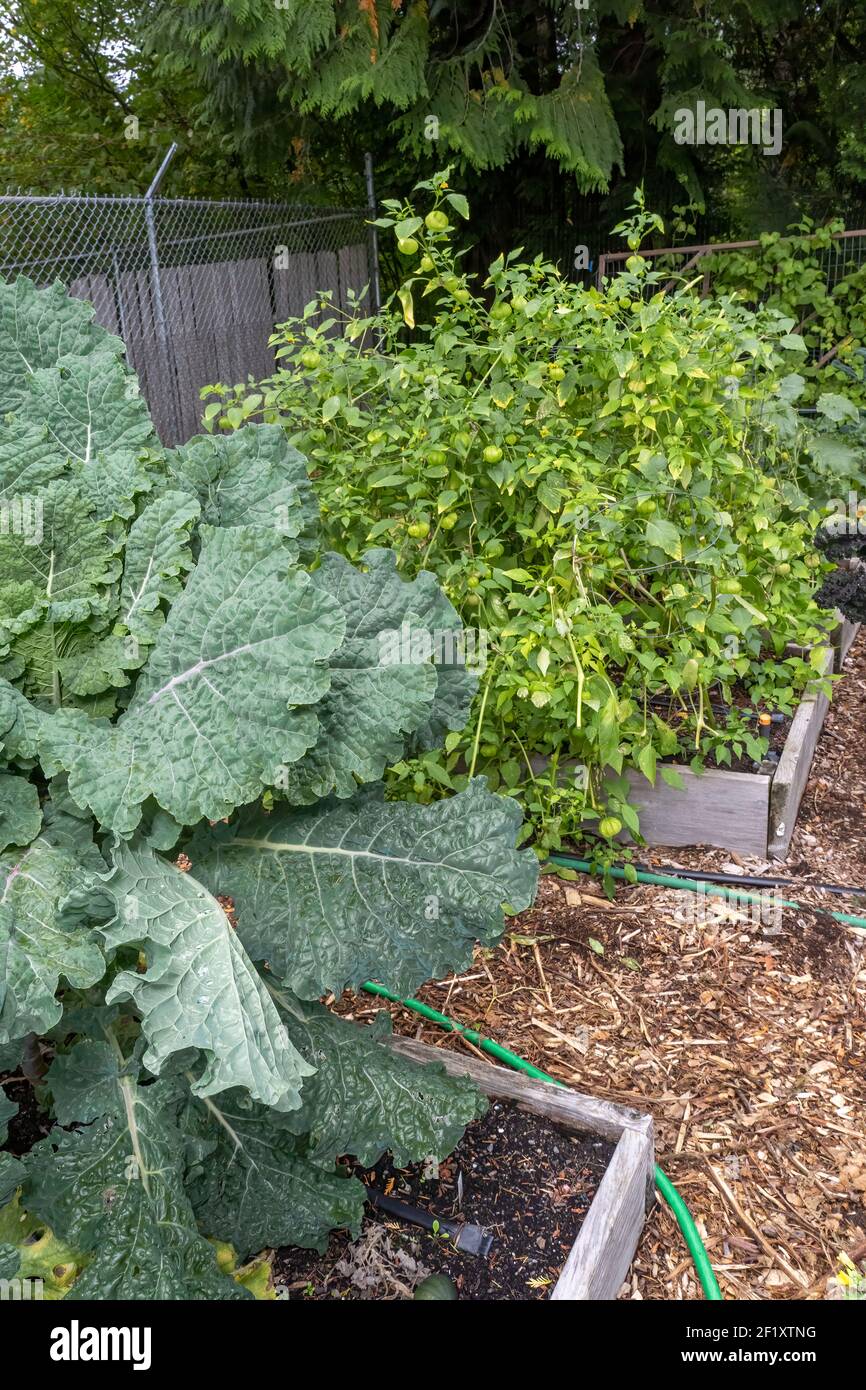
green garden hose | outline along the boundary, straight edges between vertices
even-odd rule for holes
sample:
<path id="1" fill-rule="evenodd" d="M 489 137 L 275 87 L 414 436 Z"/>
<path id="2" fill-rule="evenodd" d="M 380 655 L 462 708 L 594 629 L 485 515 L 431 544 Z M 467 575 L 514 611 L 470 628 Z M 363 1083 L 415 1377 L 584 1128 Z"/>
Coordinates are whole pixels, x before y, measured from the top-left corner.
<path id="1" fill-rule="evenodd" d="M 636 870 L 634 881 L 721 897 L 733 901 L 766 904 L 767 896 L 724 887 L 707 880 L 697 879 L 683 879 L 675 876 Z M 589 861 L 572 856 L 550 854 L 549 861 L 588 874 L 600 874 L 605 872 L 617 879 L 627 879 L 626 870 L 620 867 L 612 867 L 605 870 L 594 868 Z M 772 901 L 776 906 L 804 910 L 818 911 L 845 925 L 860 931 L 866 931 L 866 918 L 839 912 L 830 912 L 822 908 L 806 908 L 795 901 L 773 897 Z"/>
<path id="2" fill-rule="evenodd" d="M 475 1046 L 509 1066 L 535 1079 L 549 1082 L 567 1089 L 566 1084 L 528 1062 L 517 1054 L 455 1021 L 418 1000 L 412 998 L 404 999 L 378 984 L 368 981 L 363 986 L 364 990 L 398 1004 L 437 1024 L 447 1031 L 459 1033 Z M 723 1302 L 723 1297 L 710 1262 L 709 1257 L 688 1207 L 674 1185 L 662 1170 L 655 1166 L 655 1186 L 670 1208 L 680 1228 L 694 1263 L 697 1274 L 707 1300 Z"/>

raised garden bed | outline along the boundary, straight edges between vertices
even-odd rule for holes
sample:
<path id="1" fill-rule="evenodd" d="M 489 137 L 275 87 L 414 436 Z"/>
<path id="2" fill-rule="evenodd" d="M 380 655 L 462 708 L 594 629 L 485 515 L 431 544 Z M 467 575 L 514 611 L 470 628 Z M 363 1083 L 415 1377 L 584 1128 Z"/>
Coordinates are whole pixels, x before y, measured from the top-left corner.
<path id="1" fill-rule="evenodd" d="M 444 1274 L 453 1282 L 461 1301 L 535 1301 L 547 1299 L 594 1199 L 614 1151 L 614 1142 L 597 1135 L 567 1130 L 555 1122 L 501 1098 L 492 1100 L 484 1116 L 470 1124 L 451 1154 L 440 1164 L 428 1160 L 397 1169 L 388 1152 L 371 1168 L 354 1167 L 354 1175 L 380 1196 L 368 1205 L 360 1235 L 354 1242 L 348 1232 L 334 1233 L 323 1256 L 290 1246 L 277 1252 L 274 1280 L 289 1298 L 404 1300 L 419 1282 L 432 1274 Z M 439 1224 L 433 1231 L 406 1220 L 406 1205 Z M 467 1232 L 485 1244 L 480 1254 L 464 1247 Z"/>
<path id="2" fill-rule="evenodd" d="M 627 773 L 641 820 L 641 831 L 649 845 L 666 846 L 707 845 L 763 858 L 786 858 L 817 743 L 829 705 L 828 697 L 817 689 L 805 694 L 791 722 L 779 760 L 755 772 L 739 772 L 708 767 L 701 775 L 679 766 L 685 790 L 670 787 L 659 778 L 654 788 L 637 771 Z M 828 674 L 840 671 L 860 627 L 839 615 L 839 623 L 828 635 L 830 643 L 825 669 Z"/>
<path id="3" fill-rule="evenodd" d="M 628 773 L 633 802 L 640 816 L 641 833 L 649 845 L 680 846 L 703 844 L 761 858 L 786 857 L 817 742 L 829 705 L 829 698 L 817 688 L 805 693 L 794 716 L 777 764 L 765 763 L 759 772 L 739 772 L 709 767 L 699 774 L 686 767 L 677 768 L 684 785 L 681 789 L 668 786 L 660 777 L 653 787 L 636 770 Z M 837 663 L 837 649 L 827 649 L 825 672 L 832 675 Z"/>
<path id="4" fill-rule="evenodd" d="M 640 832 L 648 845 L 675 847 L 705 845 L 763 858 L 784 858 L 787 854 L 817 742 L 830 703 L 827 696 L 817 688 L 807 691 L 793 715 L 777 762 L 765 762 L 757 772 L 708 767 L 698 774 L 686 766 L 672 763 L 684 785 L 671 787 L 658 775 L 654 786 L 635 768 L 625 772 L 631 789 L 631 801 L 640 816 Z M 833 646 L 826 649 L 825 672 L 829 675 L 839 671 L 860 626 L 845 621 L 832 634 Z M 569 762 L 562 764 L 563 777 L 568 775 Z M 538 759 L 536 771 L 547 761 Z M 619 838 L 629 839 L 627 830 Z"/>
<path id="5" fill-rule="evenodd" d="M 427 1235 L 411 1245 L 425 1267 L 461 1275 L 461 1297 L 518 1300 L 535 1297 L 580 1301 L 615 1298 L 627 1274 L 648 1210 L 655 1200 L 652 1116 L 582 1094 L 399 1036 L 385 1043 L 418 1062 L 438 1061 L 456 1076 L 470 1076 L 492 1101 L 488 1118 L 474 1125 L 456 1150 L 460 1163 L 492 1168 L 493 1193 L 481 1193 L 480 1216 L 487 1210 L 500 1228 L 495 1240 L 513 1269 L 496 1272 L 494 1289 L 485 1294 L 488 1274 L 470 1265 L 483 1258 L 459 1254 Z M 277 1282 L 308 1295 L 317 1284 L 306 1285 L 311 1265 L 321 1269 L 321 1260 L 305 1251 L 280 1251 L 275 1272 Z M 353 1265 L 350 1244 L 332 1241 L 326 1260 L 335 1270 L 323 1297 L 350 1297 Z M 361 1239 L 371 1245 L 371 1261 L 384 1257 L 382 1242 L 392 1259 L 393 1238 L 368 1232 Z M 424 1182 L 409 1176 L 409 1200 L 424 1205 Z M 549 1211 L 530 1213 L 530 1193 L 537 1193 Z M 551 1290 L 544 1276 L 551 1265 L 560 1272 Z M 563 1238 L 568 1228 L 579 1227 L 570 1250 Z M 531 1159 L 522 1178 L 515 1165 L 522 1159 Z M 479 1220 L 467 1203 L 466 1219 Z M 495 1161 L 498 1143 L 503 1145 L 502 1159 Z M 524 1125 L 523 1118 L 537 1119 L 537 1126 Z M 528 1248 L 520 1249 L 521 1233 Z"/>
<path id="6" fill-rule="evenodd" d="M 860 623 L 842 618 L 833 635 L 833 643 L 836 654 L 836 671 L 840 670 L 859 631 Z"/>
<path id="7" fill-rule="evenodd" d="M 649 1115 L 439 1049 L 413 1040 L 395 1037 L 388 1044 L 405 1055 L 421 1061 L 440 1060 L 450 1073 L 470 1076 L 490 1098 L 507 1098 L 532 1113 L 549 1118 L 569 1130 L 600 1136 L 615 1142 L 615 1150 L 550 1297 L 554 1300 L 602 1300 L 615 1298 L 631 1264 L 646 1215 L 655 1201 L 653 1120 Z"/>

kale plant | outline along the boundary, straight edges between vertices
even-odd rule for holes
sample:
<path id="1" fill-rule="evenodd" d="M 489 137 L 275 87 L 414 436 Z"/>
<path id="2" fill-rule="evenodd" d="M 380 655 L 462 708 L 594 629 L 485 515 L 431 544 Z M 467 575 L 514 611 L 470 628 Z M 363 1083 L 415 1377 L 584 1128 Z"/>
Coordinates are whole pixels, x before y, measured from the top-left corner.
<path id="1" fill-rule="evenodd" d="M 816 603 L 823 608 L 838 610 L 851 622 L 866 622 L 866 533 L 861 529 L 863 524 L 858 513 L 854 516 L 837 515 L 826 519 L 814 534 L 814 544 L 824 558 L 841 566 L 825 575 L 821 586 L 814 596 Z"/>
<path id="2" fill-rule="evenodd" d="M 230 1242 L 238 1261 L 282 1243 L 323 1249 L 331 1228 L 359 1229 L 365 1190 L 336 1160 L 347 1153 L 367 1165 L 390 1147 L 398 1164 L 448 1153 L 483 1103 L 469 1082 L 405 1060 L 380 1042 L 388 1017 L 363 1030 L 317 1002 L 373 977 L 400 992 L 469 963 L 475 941 L 496 942 L 506 908 L 521 910 L 532 900 L 538 867 L 531 851 L 516 851 L 521 813 L 479 780 L 431 808 L 385 800 L 380 780 L 386 767 L 409 752 L 432 747 L 464 723 L 477 682 L 460 658 L 460 621 L 429 573 L 403 582 L 391 551 L 370 549 L 357 567 L 317 549 L 317 506 L 304 461 L 277 426 L 251 426 L 227 438 L 200 437 L 174 450 L 162 450 L 119 341 L 94 324 L 90 307 L 23 279 L 0 288 L 0 1066 L 37 1074 L 56 1126 L 22 1158 L 0 1156 L 0 1277 L 27 1276 L 26 1232 L 47 1230 L 68 1298 L 213 1299 L 250 1296 L 219 1260 L 216 1242 Z M 412 633 L 399 661 L 381 659 L 393 633 Z M 0 1090 L 0 1142 L 15 1107 Z"/>
<path id="3" fill-rule="evenodd" d="M 866 559 L 866 533 L 860 529 L 862 523 L 859 516 L 852 518 L 840 515 L 828 518 L 815 532 L 813 539 L 816 547 L 826 559 L 837 564 L 847 561 L 861 561 Z"/>
<path id="4" fill-rule="evenodd" d="M 856 568 L 840 568 L 832 571 L 825 578 L 822 585 L 815 595 L 815 600 L 822 608 L 837 609 L 851 622 L 861 623 L 866 621 L 866 569 L 862 565 Z"/>

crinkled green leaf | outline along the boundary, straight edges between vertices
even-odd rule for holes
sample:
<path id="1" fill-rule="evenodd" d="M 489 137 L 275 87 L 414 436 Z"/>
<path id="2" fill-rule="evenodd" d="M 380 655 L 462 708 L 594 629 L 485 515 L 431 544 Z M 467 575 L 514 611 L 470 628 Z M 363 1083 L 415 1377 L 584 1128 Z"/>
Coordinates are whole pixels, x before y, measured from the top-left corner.
<path id="1" fill-rule="evenodd" d="M 102 352 L 117 358 L 124 352 L 123 343 L 93 321 L 93 308 L 89 303 L 70 297 L 60 282 L 41 290 L 24 275 L 11 282 L 0 281 L 0 414 L 15 409 L 28 394 L 33 373 L 38 369 L 54 365 L 60 357 Z"/>
<path id="2" fill-rule="evenodd" d="M 422 642 L 429 634 L 424 615 L 433 607 L 431 592 L 435 581 L 425 573 L 411 583 L 399 578 L 393 552 L 380 549 L 365 554 L 366 570 L 356 569 L 337 554 L 327 554 L 312 579 L 318 588 L 336 599 L 346 614 L 346 640 L 330 660 L 331 686 L 318 707 L 319 733 L 315 746 L 298 762 L 287 768 L 280 785 L 293 804 L 310 804 L 334 791 L 342 798 L 354 794 L 358 783 L 379 780 L 387 766 L 402 757 L 407 735 L 429 720 L 437 690 L 437 673 L 430 661 L 430 645 Z"/>
<path id="3" fill-rule="evenodd" d="M 0 851 L 14 845 L 25 846 L 38 834 L 42 821 L 42 816 L 37 788 L 25 777 L 9 773 L 0 773 Z"/>
<path id="4" fill-rule="evenodd" d="M 198 1104 L 185 1117 L 185 1125 L 209 1150 L 190 1172 L 187 1188 L 201 1230 L 231 1243 L 242 1260 L 265 1247 L 288 1244 L 325 1251 L 330 1230 L 346 1227 L 358 1235 L 366 1193 L 358 1180 L 338 1174 L 333 1167 L 314 1166 L 305 1155 L 305 1141 L 289 1132 L 287 1118 L 257 1105 L 246 1104 L 234 1093 L 205 1108 Z"/>
<path id="5" fill-rule="evenodd" d="M 518 911 L 531 904 L 539 871 L 534 853 L 514 850 L 522 814 L 513 800 L 490 794 L 480 777 L 465 792 L 427 807 L 381 800 L 381 788 L 367 789 L 348 801 L 327 801 L 312 809 L 278 808 L 269 816 L 253 808 L 242 811 L 231 825 L 198 830 L 188 849 L 196 873 L 213 892 L 231 895 L 237 907 L 239 932 L 253 960 L 266 960 L 297 996 L 310 1000 L 375 977 L 399 992 L 409 992 L 423 981 L 470 965 L 474 940 L 493 942 L 501 935 L 503 903 Z"/>
<path id="6" fill-rule="evenodd" d="M 138 450 L 112 448 L 97 452 L 85 460 L 77 459 L 70 460 L 70 472 L 94 516 L 100 521 L 118 518 L 129 519 L 135 515 L 136 499 L 153 488 L 155 475 L 143 461 Z"/>
<path id="7" fill-rule="evenodd" d="M 193 566 L 189 547 L 190 529 L 200 510 L 194 498 L 175 492 L 167 492 L 159 496 L 146 507 L 130 528 L 126 541 L 119 600 L 111 634 L 80 646 L 74 653 L 58 662 L 64 687 L 76 695 L 86 696 L 100 693 L 110 686 L 122 687 L 130 680 L 129 673 L 145 663 L 148 647 L 152 645 L 164 621 L 161 604 L 170 602 L 181 591 L 183 575 Z"/>
<path id="8" fill-rule="evenodd" d="M 204 522 L 219 527 L 253 526 L 266 528 L 273 536 L 297 538 L 301 553 L 307 553 L 317 534 L 319 511 L 304 458 L 287 440 L 285 432 L 279 425 L 249 424 L 244 429 L 222 436 L 201 435 L 165 454 L 165 463 L 174 486 L 199 498 Z"/>
<path id="9" fill-rule="evenodd" d="M 27 1155 L 27 1209 L 49 1225 L 54 1233 L 89 1258 L 66 1298 L 76 1300 L 211 1300 L 245 1296 L 234 1281 L 219 1272 L 214 1249 L 199 1233 L 184 1187 L 184 1140 L 173 1122 L 174 1090 L 159 1083 L 141 1086 L 119 1067 L 113 1089 L 105 1076 L 100 1083 L 99 1101 L 111 1108 L 84 1128 L 54 1131 Z"/>
<path id="10" fill-rule="evenodd" d="M 101 1002 L 105 993 L 97 986 L 83 991 L 65 990 L 63 1000 L 64 1007 L 61 1021 L 45 1035 L 55 1045 L 55 1049 L 62 1049 L 73 1035 L 82 1038 L 102 1038 L 108 1035 L 109 1029 L 115 1033 L 122 1044 L 127 1044 L 130 1051 L 138 1045 L 137 1058 L 143 1047 L 138 1019 L 119 1002 L 108 1007 Z"/>
<path id="11" fill-rule="evenodd" d="M 23 850 L 8 851 L 0 856 L 0 1043 L 9 1042 L 30 1032 L 43 1033 L 59 1020 L 63 1008 L 55 996 L 61 978 L 80 989 L 100 980 L 105 968 L 103 957 L 86 926 L 61 923 L 58 907 L 65 896 L 85 883 L 91 868 L 76 846 L 62 842 L 66 827 L 55 822 Z"/>
<path id="12" fill-rule="evenodd" d="M 59 1053 L 52 1062 L 46 1080 L 51 1094 L 52 1106 L 57 1123 L 64 1127 L 76 1124 L 87 1124 L 100 1117 L 117 1112 L 120 1080 L 124 1076 L 136 1081 L 140 1069 L 138 1063 L 125 1063 L 116 1050 L 108 1042 L 86 1037 L 75 1044 L 68 1053 Z"/>
<path id="13" fill-rule="evenodd" d="M 49 447 L 85 466 L 101 451 L 134 451 L 158 442 L 146 403 L 137 390 L 137 381 L 118 357 L 103 351 L 84 356 L 69 356 L 58 359 L 56 366 L 34 371 L 26 397 L 15 413 L 22 423 L 45 424 Z"/>
<path id="14" fill-rule="evenodd" d="M 152 488 L 155 475 L 142 460 L 138 450 L 103 450 L 86 459 L 71 458 L 44 422 L 13 418 L 0 425 L 0 499 L 13 504 L 13 499 L 31 498 L 49 482 L 64 474 L 73 482 L 96 520 L 130 519 L 135 513 L 135 499 Z"/>
<path id="15" fill-rule="evenodd" d="M 159 851 L 168 851 L 174 847 L 182 831 L 182 827 L 166 812 L 157 807 L 151 814 L 145 814 L 141 833 L 147 844 L 152 848 Z"/>
<path id="16" fill-rule="evenodd" d="M 107 652 L 99 649 L 102 620 L 93 618 L 73 625 L 44 618 L 14 640 L 12 650 L 14 657 L 21 662 L 21 672 L 16 678 L 26 695 L 44 709 L 49 706 L 88 704 L 89 700 L 83 696 L 80 700 L 70 690 L 65 678 L 68 673 L 92 701 L 110 680 L 106 672 L 117 676 L 117 684 L 124 683 L 123 672 Z M 110 704 L 102 713 L 109 714 L 114 710 Z M 87 672 L 91 673 L 92 684 L 88 684 Z M 87 662 L 92 657 L 92 668 Z"/>
<path id="17" fill-rule="evenodd" d="M 13 419 L 0 423 L 0 499 L 13 509 L 17 499 L 31 498 L 51 480 L 63 472 L 66 462 L 65 456 L 50 447 L 47 442 L 47 429 L 43 423 L 22 423 Z"/>
<path id="18" fill-rule="evenodd" d="M 36 756 L 39 736 L 47 716 L 33 705 L 8 681 L 0 679 L 0 746 L 7 758 L 29 759 Z"/>
<path id="19" fill-rule="evenodd" d="M 116 621 L 141 643 L 151 644 L 162 624 L 160 604 L 172 602 L 182 590 L 183 577 L 194 566 L 189 546 L 191 528 L 201 512 L 197 501 L 185 493 L 168 491 L 163 493 L 146 506 L 129 530 L 126 542 L 120 604 Z"/>
<path id="20" fill-rule="evenodd" d="M 171 1056 L 195 1048 L 204 1053 L 205 1069 L 192 1088 L 202 1098 L 239 1086 L 265 1104 L 284 1111 L 300 1104 L 300 1083 L 312 1070 L 294 1048 L 263 981 L 249 959 L 221 906 L 191 874 L 183 873 L 143 844 L 120 842 L 113 852 L 114 870 L 104 886 L 116 909 L 116 916 L 101 930 L 107 949 L 136 944 L 144 953 L 146 965 L 144 972 L 125 971 L 115 976 L 105 1002 L 131 1000 L 140 1015 L 148 1046 L 143 1059 L 149 1070 L 158 1076 Z"/>
<path id="21" fill-rule="evenodd" d="M 106 587 L 120 572 L 117 556 L 118 546 L 106 539 L 106 527 L 94 521 L 85 502 L 71 481 L 57 479 L 47 485 L 34 500 L 41 506 L 34 519 L 39 531 L 23 536 L 0 531 L 0 564 L 4 593 L 7 584 L 20 584 L 31 597 L 28 607 L 30 614 L 19 605 L 17 628 L 9 621 L 13 631 L 20 631 L 44 614 L 55 621 L 83 620 L 98 609 Z M 8 612 L 8 605 L 3 602 L 3 613 Z"/>
<path id="22" fill-rule="evenodd" d="M 23 1166 L 20 1161 L 7 1152 L 1 1152 L 0 1157 L 0 1210 L 4 1205 L 14 1194 L 16 1190 L 24 1180 L 25 1174 Z M 0 1241 L 5 1246 L 2 1229 L 0 1231 Z"/>
<path id="23" fill-rule="evenodd" d="M 105 871 L 105 862 L 93 839 L 95 824 L 90 812 L 77 804 L 69 794 L 65 778 L 61 776 L 53 779 L 50 785 L 50 799 L 43 804 L 43 821 L 44 833 L 50 843 L 76 856 L 83 872 L 81 884 L 88 886 L 92 883 L 93 876 Z"/>
<path id="24" fill-rule="evenodd" d="M 47 485 L 35 500 L 39 505 L 37 532 L 23 536 L 0 531 L 0 573 L 3 583 L 0 613 L 0 638 L 25 631 L 43 618 L 55 623 L 84 621 L 104 605 L 107 586 L 119 576 L 118 543 L 109 539 L 105 525 L 94 521 L 76 487 L 67 480 L 55 480 Z M 17 599 L 13 609 L 8 596 L 8 586 L 17 586 Z"/>
<path id="25" fill-rule="evenodd" d="M 57 664 L 64 694 L 82 698 L 86 703 L 87 697 L 99 696 L 112 689 L 121 689 L 129 683 L 132 671 L 144 664 L 148 650 L 130 639 L 114 635 L 101 637 L 81 632 L 76 635 L 78 640 L 68 640 L 63 644 L 69 654 L 62 657 Z M 25 646 L 31 634 L 27 634 L 20 645 Z M 105 715 L 114 712 L 110 706 Z"/>
<path id="26" fill-rule="evenodd" d="M 288 551 L 276 549 L 266 532 L 250 528 L 206 529 L 198 564 L 160 631 L 129 706 L 113 729 L 97 725 L 76 711 L 59 711 L 45 727 L 39 744 L 49 772 L 68 771 L 70 792 L 78 803 L 90 807 L 102 825 L 128 836 L 140 821 L 142 804 L 150 795 L 183 825 L 223 817 L 277 781 L 281 768 L 299 758 L 316 739 L 316 714 L 301 707 L 315 704 L 329 687 L 327 660 L 342 640 L 345 620 L 337 603 L 314 586 L 305 572 L 291 568 Z"/>
<path id="27" fill-rule="evenodd" d="M 375 1163 L 385 1150 L 390 1150 L 397 1168 L 433 1155 L 440 1160 L 451 1153 L 467 1125 L 486 1110 L 486 1101 L 470 1079 L 450 1076 L 439 1063 L 421 1065 L 384 1046 L 381 1039 L 390 1033 L 390 1016 L 383 1010 L 367 1028 L 341 1018 L 320 1005 L 289 999 L 281 1012 L 294 1043 L 316 1071 L 303 1087 L 301 1108 L 286 1117 L 286 1123 L 296 1134 L 308 1134 L 310 1161 L 328 1164 L 341 1154 L 353 1154 L 364 1167 Z"/>
<path id="28" fill-rule="evenodd" d="M 432 574 L 423 570 L 414 582 L 419 585 L 423 582 L 423 602 L 415 601 L 415 607 L 421 626 L 431 634 L 433 639 L 433 653 L 431 658 L 437 674 L 437 689 L 429 717 L 414 731 L 407 744 L 408 751 L 412 753 L 441 746 L 447 733 L 452 730 L 462 730 L 466 725 L 486 658 L 486 636 L 476 629 L 464 629 L 460 617 Z"/>

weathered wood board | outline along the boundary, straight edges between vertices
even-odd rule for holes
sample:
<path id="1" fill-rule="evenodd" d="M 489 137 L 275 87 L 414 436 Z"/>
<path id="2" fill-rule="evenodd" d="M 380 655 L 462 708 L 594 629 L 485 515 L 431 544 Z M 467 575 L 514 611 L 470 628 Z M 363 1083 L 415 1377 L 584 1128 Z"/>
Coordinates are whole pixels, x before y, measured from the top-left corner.
<path id="1" fill-rule="evenodd" d="M 816 689 L 803 699 L 797 709 L 772 781 L 770 796 L 770 820 L 768 834 L 768 853 L 770 857 L 784 859 L 789 849 L 799 807 L 809 774 L 816 746 L 830 702 L 828 696 Z M 827 674 L 833 674 L 837 653 L 828 648 L 825 669 Z"/>
<path id="2" fill-rule="evenodd" d="M 624 1130 L 551 1296 L 552 1301 L 611 1300 L 615 1298 L 628 1273 L 645 1220 L 645 1196 L 639 1177 L 646 1159 L 648 1145 L 645 1137 L 631 1130 Z"/>
<path id="3" fill-rule="evenodd" d="M 860 623 L 852 622 L 840 615 L 840 623 L 833 635 L 833 644 L 836 655 L 835 671 L 839 672 L 859 631 Z"/>
<path id="4" fill-rule="evenodd" d="M 768 774 L 741 772 L 710 768 L 698 775 L 685 766 L 677 769 L 684 785 L 684 789 L 668 786 L 659 775 L 654 786 L 635 769 L 627 773 L 632 792 L 632 801 L 639 814 L 641 833 L 649 845 L 684 846 L 698 843 L 761 857 L 766 854 L 772 777 Z"/>
<path id="5" fill-rule="evenodd" d="M 649 1115 L 467 1057 L 403 1037 L 384 1038 L 383 1044 L 418 1062 L 440 1062 L 452 1075 L 468 1075 L 487 1096 L 510 1099 L 526 1109 L 574 1130 L 598 1134 L 616 1141 L 616 1149 L 550 1297 L 554 1301 L 614 1300 L 628 1273 L 647 1214 L 655 1199 L 654 1180 L 654 1125 Z"/>
<path id="6" fill-rule="evenodd" d="M 701 844 L 766 857 L 769 815 L 771 776 L 770 772 L 744 773 L 709 767 L 699 775 L 683 765 L 672 765 L 682 780 L 683 787 L 670 787 L 659 774 L 653 786 L 636 768 L 625 771 L 631 790 L 630 800 L 639 813 L 641 833 L 648 845 L 673 847 Z M 566 761 L 561 765 L 561 777 L 566 778 L 577 764 Z M 543 772 L 546 759 L 532 758 L 533 772 Z M 631 839 L 626 829 L 618 837 L 623 843 Z"/>

